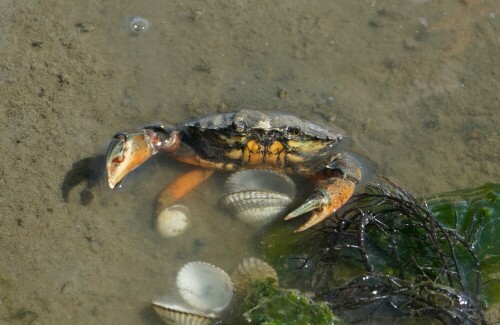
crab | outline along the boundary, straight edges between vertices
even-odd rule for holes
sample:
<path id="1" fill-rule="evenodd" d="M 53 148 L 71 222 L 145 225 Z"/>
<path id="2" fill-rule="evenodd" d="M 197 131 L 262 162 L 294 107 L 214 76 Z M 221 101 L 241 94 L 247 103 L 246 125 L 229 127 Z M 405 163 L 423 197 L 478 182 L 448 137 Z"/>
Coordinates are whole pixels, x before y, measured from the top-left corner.
<path id="1" fill-rule="evenodd" d="M 145 127 L 139 130 L 118 132 L 113 138 L 109 146 L 106 163 L 107 179 L 110 188 L 114 188 L 128 174 L 157 153 L 162 152 L 173 159 L 199 167 L 181 176 L 162 191 L 158 198 L 157 208 L 160 209 L 175 203 L 207 179 L 216 171 L 230 172 L 245 169 L 270 169 L 289 174 L 306 176 L 314 180 L 318 185 L 304 202 L 285 216 L 285 220 L 292 219 L 312 211 L 310 218 L 294 232 L 303 231 L 323 221 L 343 206 L 354 193 L 356 185 L 361 179 L 361 169 L 354 156 L 346 152 L 336 152 L 336 145 L 346 137 L 342 132 L 331 132 L 316 124 L 296 116 L 280 113 L 267 113 L 249 110 L 241 110 L 236 112 L 218 114 L 191 120 L 176 126 L 162 124 Z"/>

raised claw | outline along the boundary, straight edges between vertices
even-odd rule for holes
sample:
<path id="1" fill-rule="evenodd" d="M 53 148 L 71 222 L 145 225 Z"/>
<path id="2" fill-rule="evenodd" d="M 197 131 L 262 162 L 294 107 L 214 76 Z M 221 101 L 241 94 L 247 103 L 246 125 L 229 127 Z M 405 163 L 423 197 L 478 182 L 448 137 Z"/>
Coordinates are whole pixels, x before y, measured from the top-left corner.
<path id="1" fill-rule="evenodd" d="M 106 163 L 106 168 L 108 176 L 108 183 L 110 188 L 113 188 L 128 174 L 158 152 L 159 150 L 168 151 L 174 151 L 179 147 L 180 141 L 179 131 L 173 128 L 168 128 L 162 125 L 158 125 L 144 128 L 136 131 L 126 131 L 118 133 L 114 136 L 109 146 Z"/>
<path id="2" fill-rule="evenodd" d="M 113 189 L 125 176 L 151 157 L 154 153 L 145 136 L 144 132 L 138 131 L 140 132 L 124 132 L 116 134 L 110 143 L 106 163 L 106 169 L 108 177 L 108 181 L 109 187 Z"/>
<path id="3" fill-rule="evenodd" d="M 291 219 L 313 210 L 313 212 L 308 221 L 294 231 L 296 232 L 300 232 L 309 228 L 321 222 L 339 209 L 347 202 L 354 192 L 355 188 L 355 183 L 351 180 L 347 178 L 329 178 L 323 182 L 307 200 L 300 206 L 286 216 L 285 220 Z"/>

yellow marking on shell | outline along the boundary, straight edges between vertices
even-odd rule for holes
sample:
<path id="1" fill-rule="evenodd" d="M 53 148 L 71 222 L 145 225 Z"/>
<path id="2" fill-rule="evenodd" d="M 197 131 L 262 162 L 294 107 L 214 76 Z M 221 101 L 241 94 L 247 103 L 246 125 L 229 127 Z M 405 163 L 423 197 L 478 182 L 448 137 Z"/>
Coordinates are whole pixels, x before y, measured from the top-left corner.
<path id="1" fill-rule="evenodd" d="M 301 163 L 305 161 L 305 158 L 299 155 L 291 153 L 289 153 L 286 155 L 286 159 L 289 164 L 294 164 Z"/>
<path id="2" fill-rule="evenodd" d="M 248 162 L 250 154 L 249 150 L 246 146 L 243 150 L 242 161 L 244 163 Z"/>
<path id="3" fill-rule="evenodd" d="M 242 158 L 243 154 L 242 150 L 240 149 L 233 149 L 225 154 L 226 157 L 230 159 L 236 160 L 240 160 Z"/>
<path id="4" fill-rule="evenodd" d="M 270 165 L 278 165 L 279 161 L 278 160 L 279 156 L 277 155 L 275 155 L 268 153 L 266 155 L 266 163 L 268 163 Z"/>
<path id="5" fill-rule="evenodd" d="M 284 148 L 282 143 L 278 141 L 275 141 L 269 146 L 268 151 L 269 153 L 273 155 L 278 155 Z"/>
<path id="6" fill-rule="evenodd" d="M 261 151 L 262 151 L 262 146 L 259 142 L 255 140 L 252 140 L 247 143 L 247 147 L 251 153 L 257 153 Z"/>
<path id="7" fill-rule="evenodd" d="M 248 164 L 253 165 L 257 165 L 262 164 L 263 160 L 263 153 L 261 152 L 257 152 L 259 153 L 250 153 Z"/>
<path id="8" fill-rule="evenodd" d="M 292 140 L 288 140 L 287 143 L 288 147 L 304 153 L 315 153 L 327 147 L 333 143 L 333 141 L 318 140 L 312 141 L 314 140 L 300 141 Z"/>
<path id="9" fill-rule="evenodd" d="M 284 148 L 281 142 L 277 141 L 275 141 L 267 148 L 266 153 L 266 162 L 269 164 L 277 166 L 282 164 L 282 162 L 280 159 L 280 155 L 283 151 Z"/>
<path id="10" fill-rule="evenodd" d="M 287 143 L 288 146 L 292 148 L 297 148 L 301 146 L 302 146 L 303 143 L 298 141 L 292 140 L 288 140 Z"/>
<path id="11" fill-rule="evenodd" d="M 284 166 L 286 162 L 286 155 L 287 155 L 285 150 L 284 150 L 279 153 L 279 155 L 278 160 L 280 164 L 280 166 Z"/>
<path id="12" fill-rule="evenodd" d="M 253 165 L 257 165 L 262 163 L 263 161 L 263 147 L 259 142 L 255 140 L 252 140 L 247 143 L 246 149 L 245 147 L 243 157 L 244 158 L 248 157 L 248 164 Z"/>
<path id="13" fill-rule="evenodd" d="M 225 137 L 220 136 L 220 138 L 224 140 L 225 143 L 229 144 L 244 143 L 246 140 L 246 136 L 240 136 L 234 135 L 229 137 L 223 136 Z"/>

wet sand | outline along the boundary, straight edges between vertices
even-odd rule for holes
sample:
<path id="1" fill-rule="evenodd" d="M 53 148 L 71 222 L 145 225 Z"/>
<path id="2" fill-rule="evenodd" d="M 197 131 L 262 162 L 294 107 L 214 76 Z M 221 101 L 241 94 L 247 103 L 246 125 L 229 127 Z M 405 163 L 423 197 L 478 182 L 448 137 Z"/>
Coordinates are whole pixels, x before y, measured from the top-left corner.
<path id="1" fill-rule="evenodd" d="M 221 213 L 216 204 L 222 177 L 215 177 L 184 201 L 193 211 L 192 229 L 184 236 L 170 240 L 160 239 L 153 227 L 154 198 L 163 186 L 189 167 L 156 158 L 128 179 L 120 190 L 110 190 L 101 179 L 93 189 L 82 182 L 69 191 L 65 178 L 77 161 L 104 153 L 113 133 L 158 122 L 175 123 L 196 116 L 238 109 L 281 110 L 340 126 L 353 140 L 355 150 L 370 157 L 379 172 L 419 195 L 478 186 L 488 181 L 500 182 L 499 157 L 500 32 L 499 7 L 495 0 L 441 1 L 411 0 L 402 7 L 383 1 L 334 2 L 328 1 L 305 2 L 185 1 L 180 2 L 84 1 L 54 1 L 20 2 L 0 0 L 0 251 L 0 323 L 25 324 L 161 324 L 147 303 L 171 290 L 176 270 L 186 261 L 205 260 L 230 270 L 239 259 L 255 253 L 256 239 L 254 231 Z M 129 18 L 143 16 L 152 24 L 146 32 L 134 33 L 127 28 Z M 278 96 L 278 90 L 286 90 L 286 96 Z"/>

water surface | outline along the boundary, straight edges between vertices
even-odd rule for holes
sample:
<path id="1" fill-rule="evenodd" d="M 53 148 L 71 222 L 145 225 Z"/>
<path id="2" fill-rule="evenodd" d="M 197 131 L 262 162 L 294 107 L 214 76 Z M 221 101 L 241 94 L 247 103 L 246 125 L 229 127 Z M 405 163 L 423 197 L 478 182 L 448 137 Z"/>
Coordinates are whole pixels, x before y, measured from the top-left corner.
<path id="1" fill-rule="evenodd" d="M 216 203 L 224 177 L 214 177 L 182 202 L 193 211 L 192 227 L 184 236 L 169 240 L 161 239 L 152 226 L 154 201 L 159 190 L 190 167 L 158 157 L 129 177 L 120 189 L 111 191 L 103 181 L 91 190 L 82 204 L 79 193 L 86 190 L 84 182 L 73 189 L 65 202 L 60 190 L 66 175 L 76 161 L 104 153 L 113 133 L 158 122 L 175 123 L 196 116 L 238 109 L 281 110 L 344 128 L 355 144 L 353 150 L 370 157 L 379 172 L 420 196 L 499 181 L 499 23 L 499 7 L 495 0 L 441 1 L 411 0 L 398 5 L 390 1 L 301 2 L 189 1 L 71 1 L 61 2 L 48 0 L 26 3 L 2 0 L 0 4 L 0 102 L 1 142 L 0 181 L 0 322 L 16 322 L 21 324 L 94 323 L 160 324 L 148 302 L 171 291 L 175 274 L 186 261 L 205 260 L 230 271 L 241 258 L 259 253 L 257 232 L 222 213 Z M 139 34 L 128 30 L 128 21 L 137 15 L 150 21 L 150 27 Z M 286 90 L 286 97 L 278 96 L 278 90 Z"/>

